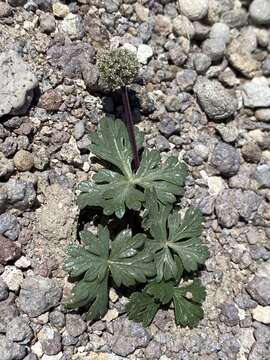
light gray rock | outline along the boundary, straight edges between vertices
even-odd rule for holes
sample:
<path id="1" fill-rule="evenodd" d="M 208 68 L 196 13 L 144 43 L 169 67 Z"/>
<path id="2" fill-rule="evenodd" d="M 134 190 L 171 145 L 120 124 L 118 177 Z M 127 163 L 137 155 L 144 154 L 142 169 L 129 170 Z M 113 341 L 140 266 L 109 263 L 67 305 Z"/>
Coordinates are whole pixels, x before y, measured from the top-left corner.
<path id="1" fill-rule="evenodd" d="M 50 309 L 58 305 L 62 295 L 62 289 L 57 285 L 56 281 L 51 279 L 42 277 L 38 275 L 33 275 L 26 278 L 21 285 L 21 290 L 17 301 L 18 307 L 30 317 L 36 317 L 44 313 Z"/>
<path id="2" fill-rule="evenodd" d="M 237 101 L 235 97 L 216 80 L 211 81 L 204 77 L 198 77 L 197 81 L 194 87 L 194 91 L 198 98 L 200 104 L 210 119 L 217 120 L 223 120 L 228 118 L 234 114 L 237 109 Z"/>
<path id="3" fill-rule="evenodd" d="M 8 340 L 24 345 L 28 344 L 32 339 L 34 335 L 32 330 L 26 320 L 25 320 L 21 317 L 16 317 L 10 322 L 8 327 L 7 329 L 6 336 Z"/>
<path id="4" fill-rule="evenodd" d="M 270 279 L 266 277 L 262 277 L 256 276 L 248 283 L 246 289 L 252 298 L 259 304 L 263 306 L 265 306 L 270 305 Z"/>
<path id="5" fill-rule="evenodd" d="M 62 29 L 64 33 L 68 34 L 71 39 L 74 40 L 81 39 L 84 35 L 84 27 L 82 19 L 80 15 L 70 13 L 63 19 L 62 24 Z"/>
<path id="6" fill-rule="evenodd" d="M 194 1 L 186 0 L 178 0 L 179 8 L 180 12 L 186 16 L 191 20 L 194 21 L 199 20 L 206 16 L 208 9 L 208 0 L 192 0 Z"/>
<path id="7" fill-rule="evenodd" d="M 0 215 L 0 233 L 11 240 L 15 240 L 18 238 L 20 230 L 20 226 L 15 216 L 9 213 L 4 213 Z"/>
<path id="8" fill-rule="evenodd" d="M 0 335 L 0 348 L 1 360 L 20 360 L 24 358 L 26 354 L 26 347 L 12 342 L 2 335 Z"/>
<path id="9" fill-rule="evenodd" d="M 31 70 L 29 66 L 25 63 L 20 55 L 16 51 L 10 50 L 9 51 L 0 53 L 0 117 L 9 114 L 16 115 L 25 113 L 29 107 L 33 97 L 33 89 L 37 86 L 38 82 L 36 77 Z"/>
<path id="10" fill-rule="evenodd" d="M 219 173 L 225 177 L 230 177 L 234 175 L 238 172 L 240 165 L 240 156 L 238 150 L 237 150 L 232 146 L 228 144 L 221 142 L 219 142 L 214 149 L 213 152 L 211 159 L 211 164 Z"/>
<path id="11" fill-rule="evenodd" d="M 9 265 L 7 266 L 6 266 L 4 271 L 2 275 L 1 276 L 2 278 L 5 282 L 10 290 L 15 292 L 19 291 L 21 284 L 23 280 L 23 275 L 22 271 L 14 266 Z"/>
<path id="12" fill-rule="evenodd" d="M 244 104 L 246 107 L 253 108 L 266 108 L 270 106 L 270 87 L 268 86 L 268 82 L 266 78 L 262 77 L 257 77 L 259 78 L 255 78 L 251 81 L 246 82 L 242 87 L 243 98 Z"/>
<path id="13" fill-rule="evenodd" d="M 270 169 L 268 165 L 264 164 L 262 165 L 258 165 L 256 170 L 255 177 L 258 183 L 260 188 L 270 188 Z"/>
<path id="14" fill-rule="evenodd" d="M 35 244 L 35 253 L 37 257 L 51 256 L 55 258 L 60 266 L 55 276 L 64 277 L 65 273 L 62 268 L 66 254 L 65 252 L 68 245 L 76 241 L 77 225 L 77 220 L 79 211 L 74 193 L 70 190 L 58 184 L 53 184 L 46 189 L 45 202 L 43 206 L 36 211 L 35 232 L 34 230 L 33 240 Z"/>
<path id="15" fill-rule="evenodd" d="M 6 158 L 4 154 L 1 151 L 0 153 L 0 178 L 7 178 L 13 173 L 14 169 L 14 164 L 12 160 Z"/>
<path id="16" fill-rule="evenodd" d="M 179 36 L 183 36 L 189 39 L 191 39 L 194 37 L 195 33 L 195 31 L 193 25 L 187 17 L 183 15 L 180 15 L 174 18 L 172 23 L 173 25 L 173 30 L 175 34 Z"/>
<path id="17" fill-rule="evenodd" d="M 151 338 L 150 333 L 139 324 L 132 321 L 130 321 L 126 318 L 121 317 L 114 321 L 113 324 L 114 334 L 110 340 L 110 344 L 112 351 L 118 355 L 126 357 L 128 355 L 132 353 L 139 348 L 143 348 L 147 346 Z"/>
<path id="18" fill-rule="evenodd" d="M 3 302 L 1 302 L 0 305 L 0 333 L 6 333 L 7 330 L 10 322 L 19 315 L 17 308 L 13 305 Z"/>
<path id="19" fill-rule="evenodd" d="M 266 25 L 270 24 L 270 2 L 267 0 L 254 0 L 251 4 L 249 8 L 250 17 L 251 17 L 254 22 L 260 25 Z"/>
<path id="20" fill-rule="evenodd" d="M 54 32 L 56 27 L 56 23 L 53 15 L 45 13 L 40 15 L 40 29 L 42 32 L 50 34 L 50 33 Z"/>
<path id="21" fill-rule="evenodd" d="M 245 221 L 249 221 L 254 217 L 259 206 L 262 200 L 255 192 L 250 190 L 244 191 L 240 189 L 226 189 L 217 195 L 215 206 L 215 210 L 219 224 L 226 228 L 230 228 L 237 224 L 240 218 L 244 219 Z"/>
<path id="22" fill-rule="evenodd" d="M 7 210 L 15 208 L 21 210 L 26 210 L 32 207 L 36 198 L 36 193 L 34 189 L 33 183 L 27 181 L 14 179 L 10 179 L 7 183 L 0 183 L 0 214 Z"/>

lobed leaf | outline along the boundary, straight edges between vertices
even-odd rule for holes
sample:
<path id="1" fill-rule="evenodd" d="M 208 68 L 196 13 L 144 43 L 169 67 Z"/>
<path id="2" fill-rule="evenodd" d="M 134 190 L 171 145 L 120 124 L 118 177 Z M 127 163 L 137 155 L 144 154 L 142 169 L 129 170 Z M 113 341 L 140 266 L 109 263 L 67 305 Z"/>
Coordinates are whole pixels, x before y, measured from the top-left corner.
<path id="1" fill-rule="evenodd" d="M 105 215 L 112 215 L 114 212 L 118 218 L 122 218 L 125 212 L 126 208 L 135 210 L 139 210 L 145 198 L 144 193 L 145 189 L 155 189 L 159 200 L 164 203 L 173 203 L 176 199 L 175 195 L 182 195 L 184 183 L 187 174 L 185 165 L 178 162 L 177 157 L 170 157 L 162 164 L 158 151 L 145 149 L 143 152 L 140 166 L 135 174 L 132 170 L 132 152 L 126 127 L 122 121 L 118 119 L 114 120 L 106 118 L 100 122 L 100 126 L 98 131 L 90 136 L 91 143 L 90 148 L 91 152 L 101 159 L 106 161 L 113 165 L 113 169 L 107 169 L 99 171 L 93 178 L 88 181 L 81 183 L 79 189 L 81 192 L 78 199 L 80 209 L 89 206 L 102 206 Z M 136 138 L 139 149 L 142 146 L 143 140 L 142 134 L 137 129 L 136 134 Z"/>

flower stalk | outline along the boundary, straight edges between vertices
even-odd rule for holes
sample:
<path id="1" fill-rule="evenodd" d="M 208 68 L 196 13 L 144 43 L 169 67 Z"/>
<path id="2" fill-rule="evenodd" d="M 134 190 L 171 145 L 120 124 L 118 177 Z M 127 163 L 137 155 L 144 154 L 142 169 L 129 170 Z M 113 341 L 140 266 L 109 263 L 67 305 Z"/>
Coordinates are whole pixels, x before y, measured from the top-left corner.
<path id="1" fill-rule="evenodd" d="M 140 165 L 140 161 L 138 151 L 135 134 L 133 120 L 130 105 L 129 99 L 128 90 L 126 86 L 122 86 L 121 89 L 122 98 L 124 109 L 125 114 L 128 133 L 132 151 L 133 157 L 133 163 L 134 171 L 137 171 Z"/>

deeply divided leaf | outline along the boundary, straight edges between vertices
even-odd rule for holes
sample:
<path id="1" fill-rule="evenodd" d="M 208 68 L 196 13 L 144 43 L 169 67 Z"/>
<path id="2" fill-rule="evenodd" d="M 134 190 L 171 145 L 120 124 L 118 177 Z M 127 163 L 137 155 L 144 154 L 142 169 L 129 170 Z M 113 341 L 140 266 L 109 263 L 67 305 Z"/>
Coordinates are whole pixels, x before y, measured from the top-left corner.
<path id="1" fill-rule="evenodd" d="M 139 234 L 132 236 L 131 230 L 125 230 L 119 233 L 115 240 L 111 241 L 107 227 L 99 226 L 97 237 L 88 231 L 82 231 L 80 235 L 83 245 L 74 245 L 69 247 L 68 252 L 68 258 L 65 263 L 65 268 L 71 277 L 78 277 L 83 275 L 83 277 L 73 289 L 73 296 L 72 301 L 69 307 L 76 308 L 90 305 L 88 316 L 89 319 L 94 319 L 100 317 L 106 310 L 108 303 L 108 282 L 109 280 L 109 275 L 117 286 L 130 286 L 134 285 L 138 282 L 145 283 L 149 277 L 155 276 L 155 268 L 152 255 L 147 245 L 145 245 L 146 238 L 143 234 Z"/>
<path id="2" fill-rule="evenodd" d="M 203 310 L 201 305 L 205 298 L 205 288 L 201 285 L 200 281 L 196 279 L 190 285 L 179 287 L 174 286 L 173 282 L 153 282 L 146 286 L 142 293 L 134 293 L 130 298 L 130 300 L 126 307 L 126 310 L 130 319 L 138 322 L 142 322 L 144 326 L 150 325 L 158 309 L 165 305 L 169 306 L 172 302 L 173 303 L 175 315 L 175 321 L 177 325 L 188 326 L 191 328 L 197 326 L 199 322 L 203 317 Z"/>
<path id="3" fill-rule="evenodd" d="M 200 238 L 202 223 L 202 216 L 199 209 L 188 209 L 183 217 L 176 211 L 171 211 L 170 205 L 165 205 L 158 201 L 155 192 L 146 191 L 146 214 L 145 212 L 144 226 L 149 229 L 152 238 L 150 246 L 154 254 L 157 271 L 157 281 L 167 280 L 172 279 L 179 280 L 184 269 L 188 272 L 197 270 L 199 265 L 204 263 L 209 255 L 207 247 L 202 244 Z"/>
<path id="4" fill-rule="evenodd" d="M 105 215 L 110 215 L 115 213 L 118 218 L 122 218 L 125 212 L 126 208 L 130 209 L 139 210 L 144 199 L 144 191 L 147 189 L 155 189 L 159 200 L 163 203 L 171 203 L 176 200 L 175 196 L 182 194 L 184 184 L 186 176 L 186 168 L 184 164 L 180 163 L 176 157 L 170 157 L 162 164 L 159 151 L 145 149 L 142 154 L 141 163 L 139 169 L 135 172 L 132 171 L 132 152 L 125 124 L 120 119 L 114 120 L 105 118 L 101 122 L 98 131 L 90 136 L 90 151 L 99 158 L 108 162 L 110 169 L 101 170 L 89 181 L 81 183 L 79 188 L 81 192 L 79 199 L 79 204 L 81 208 L 88 206 L 102 206 Z M 142 146 L 143 140 L 141 133 L 137 129 L 136 136 L 137 144 L 139 148 Z"/>

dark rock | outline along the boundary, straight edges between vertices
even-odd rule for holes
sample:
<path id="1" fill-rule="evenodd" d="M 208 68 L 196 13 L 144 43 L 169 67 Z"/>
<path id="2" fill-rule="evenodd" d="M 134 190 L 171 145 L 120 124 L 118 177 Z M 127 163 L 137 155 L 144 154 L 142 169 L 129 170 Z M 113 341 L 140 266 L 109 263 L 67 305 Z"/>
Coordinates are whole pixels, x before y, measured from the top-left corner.
<path id="1" fill-rule="evenodd" d="M 48 111 L 55 111 L 59 110 L 60 106 L 62 105 L 63 101 L 61 94 L 57 91 L 52 89 L 47 91 L 40 97 L 39 101 L 38 106 Z"/>
<path id="2" fill-rule="evenodd" d="M 9 293 L 8 288 L 6 284 L 2 279 L 0 276 L 0 302 L 7 299 L 9 295 Z"/>
<path id="3" fill-rule="evenodd" d="M 239 317 L 238 310 L 234 304 L 224 304 L 221 308 L 221 313 L 220 318 L 222 322 L 229 326 L 236 326 L 239 322 L 240 318 Z"/>
<path id="4" fill-rule="evenodd" d="M 11 241 L 0 235 L 0 264 L 5 265 L 9 262 L 12 261 L 13 261 L 19 258 L 21 254 L 21 249 L 17 244 L 12 241 Z"/>
<path id="5" fill-rule="evenodd" d="M 67 314 L 66 317 L 66 330 L 70 336 L 77 337 L 84 333 L 87 327 L 86 323 L 82 320 L 80 316 L 78 315 Z"/>
<path id="6" fill-rule="evenodd" d="M 26 347 L 12 342 L 8 340 L 5 336 L 1 335 L 0 336 L 0 348 L 1 360 L 20 360 L 24 358 L 26 354 Z"/>
<path id="7" fill-rule="evenodd" d="M 28 344 L 32 339 L 34 336 L 33 332 L 31 328 L 27 322 L 21 317 L 15 317 L 9 324 L 6 332 L 6 336 L 8 340 L 24 345 Z"/>
<path id="8" fill-rule="evenodd" d="M 19 314 L 17 309 L 15 305 L 11 305 L 7 303 L 3 302 L 0 302 L 0 333 L 6 333 L 7 330 L 10 323 L 13 319 L 17 318 L 18 314 Z"/>
<path id="9" fill-rule="evenodd" d="M 259 146 L 255 143 L 247 143 L 242 147 L 241 151 L 244 158 L 247 162 L 256 163 L 258 163 L 259 162 L 261 158 L 262 152 Z"/>
<path id="10" fill-rule="evenodd" d="M 20 230 L 20 226 L 15 216 L 9 213 L 4 213 L 0 215 L 0 234 L 3 235 L 11 240 L 15 240 L 18 238 Z"/>
<path id="11" fill-rule="evenodd" d="M 51 312 L 50 311 L 49 318 L 50 324 L 54 327 L 58 329 L 60 329 L 64 327 L 65 325 L 65 315 L 61 312 L 59 310 L 55 310 Z"/>
<path id="12" fill-rule="evenodd" d="M 219 142 L 215 148 L 214 147 L 213 153 L 211 159 L 211 165 L 215 167 L 218 171 L 219 173 L 225 177 L 229 177 L 234 175 L 238 172 L 240 165 L 240 156 L 238 151 L 233 147 L 232 146 L 225 143 Z"/>
<path id="13" fill-rule="evenodd" d="M 50 326 L 48 325 L 44 325 L 42 329 L 39 333 L 40 340 L 43 352 L 47 355 L 51 356 L 59 354 L 62 348 L 61 337 L 61 335 L 57 332 Z"/>

